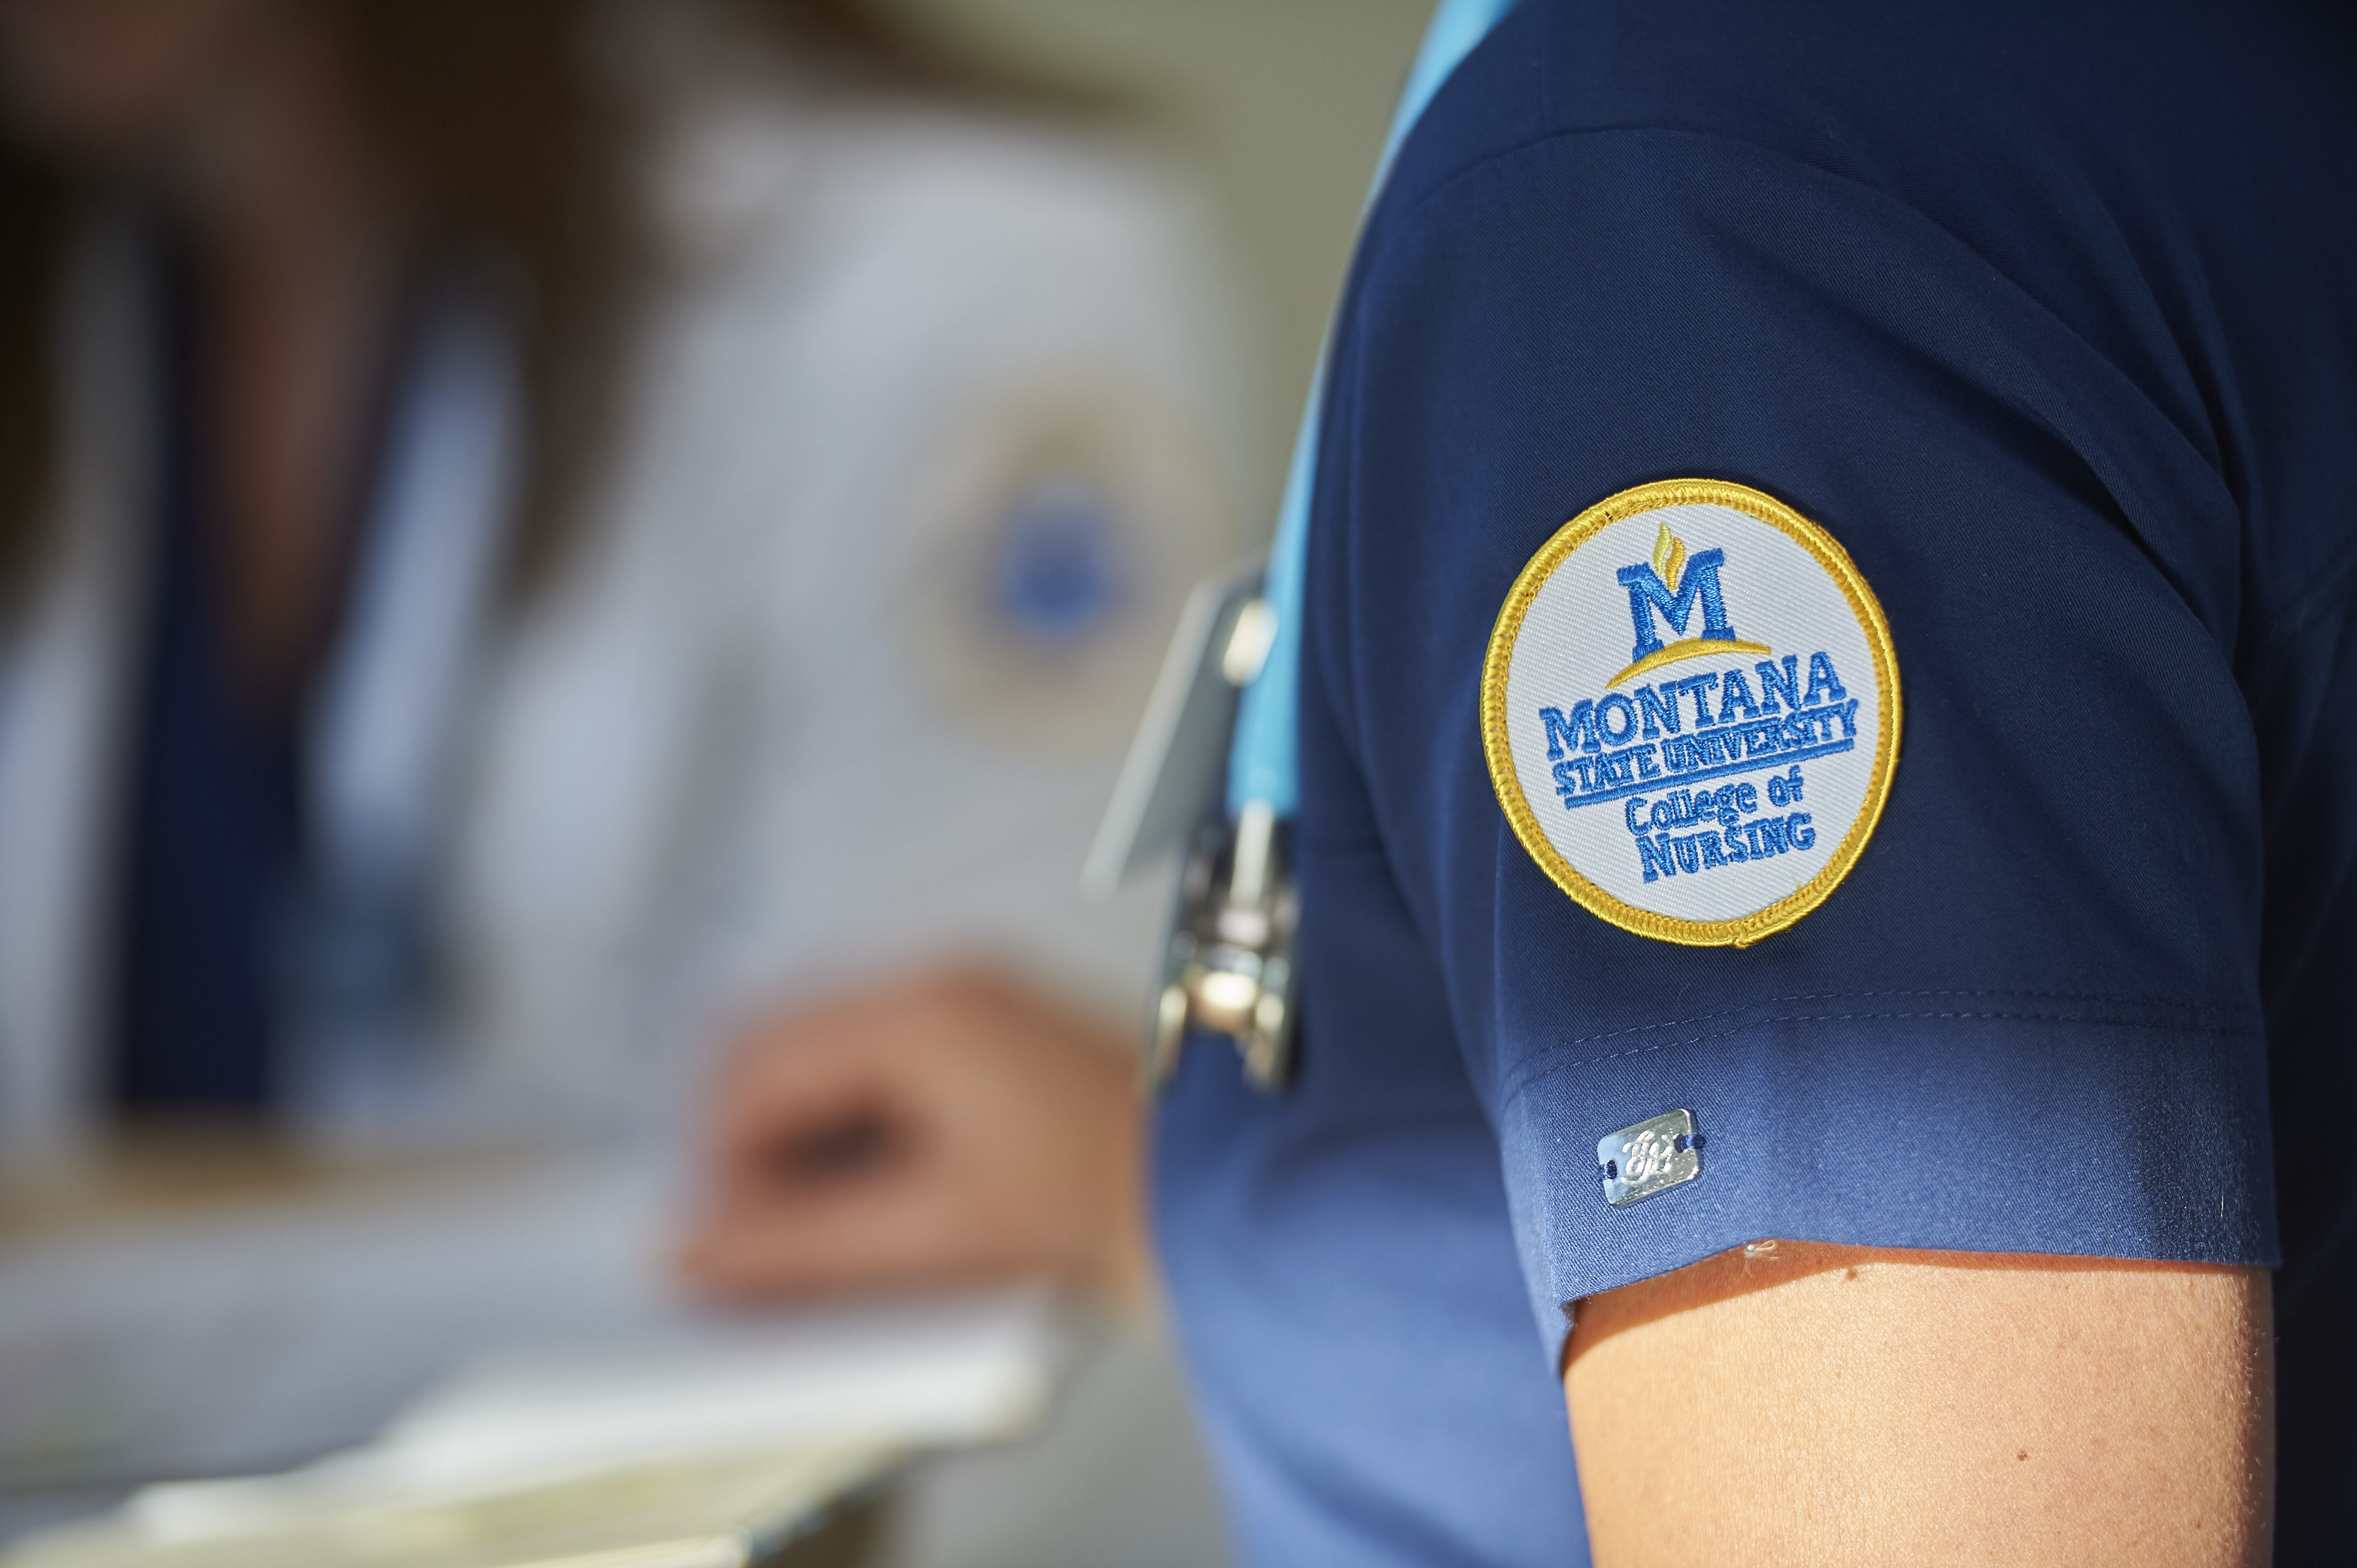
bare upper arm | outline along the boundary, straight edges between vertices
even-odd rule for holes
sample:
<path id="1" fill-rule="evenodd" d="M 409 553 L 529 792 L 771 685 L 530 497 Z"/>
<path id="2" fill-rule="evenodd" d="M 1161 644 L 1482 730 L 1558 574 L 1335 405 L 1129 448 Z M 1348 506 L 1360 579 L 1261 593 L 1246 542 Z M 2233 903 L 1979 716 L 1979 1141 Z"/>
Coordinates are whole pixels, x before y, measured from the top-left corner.
<path id="1" fill-rule="evenodd" d="M 1887 1251 L 1789 1242 L 1743 1249 L 1581 1303 L 1564 1375 L 1596 1561 L 1601 1568 L 1639 1562 L 2237 1564 L 2266 1562 L 2273 1466 L 2269 1274 L 2261 1269 L 2015 1255 Z"/>

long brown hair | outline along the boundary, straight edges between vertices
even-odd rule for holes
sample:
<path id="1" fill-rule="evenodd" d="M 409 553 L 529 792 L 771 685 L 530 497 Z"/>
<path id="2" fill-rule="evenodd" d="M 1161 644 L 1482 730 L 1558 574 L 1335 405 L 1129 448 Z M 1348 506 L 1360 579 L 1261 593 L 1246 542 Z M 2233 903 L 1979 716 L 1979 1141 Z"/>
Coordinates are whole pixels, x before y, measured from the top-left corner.
<path id="1" fill-rule="evenodd" d="M 527 587 L 559 553 L 615 416 L 634 298 L 648 258 L 627 176 L 629 149 L 638 130 L 620 97 L 598 81 L 584 30 L 595 0 L 318 0 L 342 7 L 370 87 L 426 177 L 443 238 L 501 257 L 521 281 L 530 441 L 511 579 Z M 81 189 L 22 150 L 0 143 L 0 623 L 38 567 L 56 436 L 49 341 L 65 237 Z M 723 0 L 726 16 L 766 32 L 791 55 L 858 81 L 933 94 L 1080 105 L 1080 96 L 999 77 L 890 25 L 856 0 Z"/>
<path id="2" fill-rule="evenodd" d="M 38 520 L 46 511 L 46 487 L 56 440 L 48 322 L 55 310 L 70 202 L 66 180 L 10 145 L 0 141 L 0 626 L 6 625 L 19 590 L 34 569 Z"/>

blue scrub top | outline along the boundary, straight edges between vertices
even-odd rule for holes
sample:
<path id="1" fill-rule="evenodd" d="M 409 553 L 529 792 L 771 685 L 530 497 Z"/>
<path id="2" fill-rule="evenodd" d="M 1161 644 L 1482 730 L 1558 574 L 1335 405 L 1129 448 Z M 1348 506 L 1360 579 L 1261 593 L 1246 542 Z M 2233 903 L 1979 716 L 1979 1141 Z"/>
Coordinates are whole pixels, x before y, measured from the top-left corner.
<path id="1" fill-rule="evenodd" d="M 1215 1041 L 1189 1047 L 1157 1126 L 1157 1217 L 1171 1290 L 1247 1557 L 1266 1563 L 1573 1563 L 1586 1555 L 1556 1366 L 1570 1303 L 1757 1238 L 2279 1265 L 2280 1563 L 2319 1560 L 2350 1539 L 2357 1189 L 2342 1122 L 2357 1097 L 2357 1040 L 2333 972 L 2357 950 L 2357 33 L 2327 8 L 1996 3 L 1947 7 L 1528 0 L 1458 70 L 1404 149 L 1361 243 L 1333 339 L 1308 553 L 1300 701 L 1303 1018 L 1298 1083 L 1279 1099 L 1252 1095 Z M 1848 552 L 1887 613 L 1907 698 L 1896 778 L 1881 823 L 1849 877 L 1799 924 L 1747 949 L 1674 946 L 1610 926 L 1561 893 L 1512 833 L 1484 763 L 1479 702 L 1485 649 L 1516 574 L 1569 517 L 1632 485 L 1687 477 L 1749 485 L 1813 518 Z M 1674 1107 L 1691 1108 L 1708 1139 L 1701 1178 L 1626 1208 L 1607 1205 L 1595 1162 L 1598 1137 Z"/>

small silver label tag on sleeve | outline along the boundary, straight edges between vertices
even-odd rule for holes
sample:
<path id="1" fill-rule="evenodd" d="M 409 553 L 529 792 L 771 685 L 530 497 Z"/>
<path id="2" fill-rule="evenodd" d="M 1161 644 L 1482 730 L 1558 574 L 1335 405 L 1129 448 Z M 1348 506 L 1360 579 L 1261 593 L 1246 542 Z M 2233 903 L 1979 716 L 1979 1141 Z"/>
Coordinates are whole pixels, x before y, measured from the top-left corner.
<path id="1" fill-rule="evenodd" d="M 1696 1134 L 1691 1111 L 1678 1108 L 1607 1134 L 1597 1143 L 1597 1155 L 1605 1198 L 1614 1207 L 1624 1206 L 1695 1179 L 1700 1173 L 1700 1137 Z"/>

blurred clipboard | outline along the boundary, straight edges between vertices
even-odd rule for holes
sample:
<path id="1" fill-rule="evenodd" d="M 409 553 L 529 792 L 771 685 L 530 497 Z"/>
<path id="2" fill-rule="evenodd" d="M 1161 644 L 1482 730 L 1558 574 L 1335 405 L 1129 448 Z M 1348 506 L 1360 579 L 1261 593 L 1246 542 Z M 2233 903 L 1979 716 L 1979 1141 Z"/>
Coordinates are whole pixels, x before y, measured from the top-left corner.
<path id="1" fill-rule="evenodd" d="M 191 1539 L 159 1538 L 122 1517 L 35 1537 L 5 1559 L 14 1568 L 794 1568 L 857 1561 L 856 1542 L 830 1535 L 858 1535 L 863 1516 L 842 1510 L 845 1500 L 882 1478 L 902 1457 L 882 1450 L 845 1447 L 740 1455 L 726 1459 L 645 1466 L 440 1504 L 358 1509 L 277 1528 Z"/>
<path id="2" fill-rule="evenodd" d="M 506 1355 L 481 1363 L 425 1395 L 372 1443 L 280 1475 L 150 1486 L 106 1518 L 31 1536 L 0 1559 L 9 1568 L 711 1568 L 826 1563 L 858 1522 L 860 1501 L 916 1456 L 931 1450 L 1020 1435 L 1039 1423 L 1052 1396 L 1060 1329 L 1047 1296 L 1025 1291 L 873 1305 L 739 1326 L 692 1326 L 665 1339 Z"/>
<path id="3" fill-rule="evenodd" d="M 1046 1416 L 1066 1359 L 1069 1322 L 1037 1288 L 873 1301 L 747 1317 L 694 1311 L 673 1300 L 644 1257 L 660 1232 L 661 1198 L 638 1172 L 567 1164 L 503 1176 L 246 1214 L 16 1240 L 0 1261 L 0 1480 L 18 1490 L 55 1478 L 272 1470 L 144 1487 L 111 1514 L 26 1535 L 0 1548 L 0 1568 L 820 1568 L 874 1511 L 862 1502 L 920 1455 L 1025 1434 Z M 304 1449 L 328 1456 L 289 1469 L 264 1457 L 341 1428 L 344 1436 Z M 391 1388 L 408 1390 L 357 1420 Z"/>

